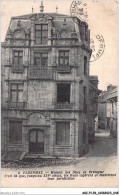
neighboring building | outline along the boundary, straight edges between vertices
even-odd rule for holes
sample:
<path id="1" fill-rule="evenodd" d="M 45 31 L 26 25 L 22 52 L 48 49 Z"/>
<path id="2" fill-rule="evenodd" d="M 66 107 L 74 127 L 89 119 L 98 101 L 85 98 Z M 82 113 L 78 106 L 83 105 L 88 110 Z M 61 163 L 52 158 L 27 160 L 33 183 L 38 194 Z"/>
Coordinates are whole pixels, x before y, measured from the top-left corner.
<path id="1" fill-rule="evenodd" d="M 117 103 L 118 91 L 117 87 L 109 93 L 107 97 L 107 106 L 108 110 L 107 108 L 108 111 L 107 115 L 108 119 L 108 124 L 110 128 L 110 134 L 115 137 L 117 137 Z"/>
<path id="2" fill-rule="evenodd" d="M 74 23 L 73 17 L 55 13 L 43 13 L 43 5 L 41 5 L 41 12 L 36 14 L 30 14 L 11 18 L 10 24 L 6 36 L 5 41 L 2 45 L 2 127 L 2 153 L 6 153 L 8 155 L 14 154 L 14 158 L 18 155 L 20 159 L 29 153 L 37 153 L 46 156 L 68 156 L 77 157 L 88 151 L 88 127 L 89 105 L 89 86 L 93 89 L 97 91 L 97 84 L 93 88 L 93 83 L 89 84 L 89 62 L 91 54 L 90 43 L 90 32 L 88 28 L 88 24 L 77 19 L 77 23 Z M 91 115 L 92 124 L 96 115 L 96 111 L 95 110 L 95 114 Z"/>
<path id="3" fill-rule="evenodd" d="M 97 122 L 98 116 L 98 97 L 101 92 L 101 90 L 98 90 L 98 77 L 96 76 L 89 76 L 89 113 L 88 124 L 89 128 L 88 126 L 89 130 L 89 142 L 93 142 L 95 139 L 95 131 L 97 131 L 97 126 L 98 120 Z"/>
<path id="4" fill-rule="evenodd" d="M 108 129 L 110 128 L 109 123 L 108 108 L 107 99 L 108 95 L 112 90 L 116 88 L 116 86 L 110 85 L 107 87 L 107 91 L 102 91 L 99 96 L 98 105 L 98 127 L 104 129 Z"/>

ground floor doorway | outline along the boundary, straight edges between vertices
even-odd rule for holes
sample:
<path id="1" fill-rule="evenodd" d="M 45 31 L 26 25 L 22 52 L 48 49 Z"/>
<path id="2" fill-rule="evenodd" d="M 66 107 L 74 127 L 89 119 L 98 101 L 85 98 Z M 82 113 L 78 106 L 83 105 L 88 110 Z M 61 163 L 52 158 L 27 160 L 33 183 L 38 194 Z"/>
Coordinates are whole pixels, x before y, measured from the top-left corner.
<path id="1" fill-rule="evenodd" d="M 44 132 L 42 130 L 36 129 L 32 129 L 29 134 L 29 152 L 31 153 L 35 153 L 44 154 Z"/>

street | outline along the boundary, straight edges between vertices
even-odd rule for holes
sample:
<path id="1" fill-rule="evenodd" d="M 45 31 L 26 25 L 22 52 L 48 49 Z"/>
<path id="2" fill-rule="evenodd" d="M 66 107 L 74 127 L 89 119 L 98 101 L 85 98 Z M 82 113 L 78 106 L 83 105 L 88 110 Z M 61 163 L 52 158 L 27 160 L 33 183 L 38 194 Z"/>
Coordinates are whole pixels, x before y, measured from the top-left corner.
<path id="1" fill-rule="evenodd" d="M 74 162 L 71 164 L 57 166 L 43 166 L 41 167 L 36 165 L 33 169 L 33 170 L 37 170 L 41 171 L 46 174 L 46 173 L 50 175 L 49 179 L 47 177 L 38 178 L 34 178 L 34 182 L 33 183 L 32 178 L 25 179 L 25 187 L 26 187 L 30 186 L 29 185 L 30 180 L 32 184 L 32 187 L 54 187 L 54 180 L 55 182 L 55 187 L 93 187 L 91 188 L 97 187 L 101 188 L 106 187 L 117 187 L 117 139 L 110 136 L 108 130 L 98 130 L 98 133 L 96 133 L 95 138 L 95 142 L 90 145 L 89 153 L 88 153 L 83 156 L 79 158 L 76 158 Z M 73 180 L 65 180 L 55 178 L 55 180 L 52 177 L 51 170 L 56 175 L 59 171 L 63 173 L 76 173 Z M 19 186 L 23 188 L 23 178 L 21 179 L 20 177 L 19 182 Z M 30 167 L 22 167 L 24 168 L 19 170 L 21 171 L 26 170 L 31 170 Z M 2 175 L 6 174 L 7 169 L 3 169 L 2 171 Z M 102 176 L 98 175 L 96 174 L 98 173 L 102 173 Z M 9 169 L 9 173 L 13 171 L 14 170 Z M 76 175 L 79 172 L 80 173 L 77 177 Z M 10 178 L 11 182 L 14 178 Z M 18 181 L 17 179 L 16 185 L 18 185 Z M 40 180 L 40 183 L 37 182 Z M 8 179 L 9 181 L 9 178 L 5 178 Z"/>

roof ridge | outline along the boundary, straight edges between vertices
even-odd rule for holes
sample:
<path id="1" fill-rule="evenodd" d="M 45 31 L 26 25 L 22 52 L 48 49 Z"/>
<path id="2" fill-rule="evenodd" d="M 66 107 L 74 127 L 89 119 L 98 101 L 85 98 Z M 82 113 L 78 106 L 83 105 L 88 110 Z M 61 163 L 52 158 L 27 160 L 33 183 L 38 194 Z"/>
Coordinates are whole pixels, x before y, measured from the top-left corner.
<path id="1" fill-rule="evenodd" d="M 35 14 L 30 13 L 32 14 L 28 14 L 17 16 L 10 17 L 13 19 L 18 18 L 23 18 L 27 17 L 27 19 L 33 15 L 38 14 L 42 14 L 40 13 L 33 13 Z M 51 16 L 52 16 L 52 14 L 56 16 L 63 16 L 72 17 L 70 15 L 62 14 L 53 12 L 49 13 L 51 12 L 47 13 L 43 13 L 48 15 Z"/>

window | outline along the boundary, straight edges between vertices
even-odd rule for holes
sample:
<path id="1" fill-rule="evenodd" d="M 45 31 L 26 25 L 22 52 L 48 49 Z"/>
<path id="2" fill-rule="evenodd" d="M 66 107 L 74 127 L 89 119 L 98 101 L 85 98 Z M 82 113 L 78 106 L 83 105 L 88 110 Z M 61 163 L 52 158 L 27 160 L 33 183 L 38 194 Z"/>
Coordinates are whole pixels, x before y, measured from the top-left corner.
<path id="1" fill-rule="evenodd" d="M 15 65 L 23 65 L 23 51 L 14 51 L 14 55 L 13 62 Z"/>
<path id="2" fill-rule="evenodd" d="M 56 145 L 69 145 L 70 143 L 70 122 L 57 122 L 56 125 Z"/>
<path id="3" fill-rule="evenodd" d="M 20 121 L 10 121 L 9 124 L 9 142 L 12 143 L 21 143 L 22 141 L 22 122 Z"/>
<path id="4" fill-rule="evenodd" d="M 87 75 L 87 58 L 88 57 L 84 56 L 84 75 L 88 76 Z"/>
<path id="5" fill-rule="evenodd" d="M 61 102 L 59 103 L 63 102 L 62 103 L 66 102 L 70 103 L 70 84 L 66 83 L 60 83 L 58 84 L 57 85 L 57 102 Z"/>
<path id="6" fill-rule="evenodd" d="M 40 53 L 36 52 L 35 54 L 34 52 L 34 63 L 35 65 L 46 66 L 48 65 L 48 53 Z"/>
<path id="7" fill-rule="evenodd" d="M 23 84 L 11 84 L 11 102 L 15 102 L 13 103 L 18 102 L 23 102 Z"/>
<path id="8" fill-rule="evenodd" d="M 35 25 L 35 38 L 36 44 L 40 44 L 45 45 L 47 44 L 48 36 L 48 25 L 46 24 L 37 24 L 39 25 Z"/>
<path id="9" fill-rule="evenodd" d="M 69 51 L 60 51 L 59 54 L 59 64 L 62 65 L 69 65 Z"/>

